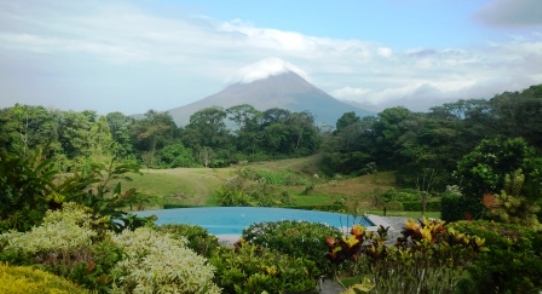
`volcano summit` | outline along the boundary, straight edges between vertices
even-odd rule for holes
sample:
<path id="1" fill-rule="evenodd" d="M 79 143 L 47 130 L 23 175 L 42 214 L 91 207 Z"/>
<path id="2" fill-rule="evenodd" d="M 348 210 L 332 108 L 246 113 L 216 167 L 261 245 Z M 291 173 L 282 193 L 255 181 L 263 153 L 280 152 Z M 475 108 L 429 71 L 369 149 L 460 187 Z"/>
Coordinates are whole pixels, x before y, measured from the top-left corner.
<path id="1" fill-rule="evenodd" d="M 371 115 L 369 111 L 350 105 L 334 98 L 322 90 L 314 86 L 306 80 L 307 76 L 302 70 L 286 62 L 276 58 L 263 60 L 240 70 L 238 74 L 230 79 L 234 83 L 217 93 L 187 105 L 169 110 L 175 122 L 180 126 L 188 124 L 190 115 L 205 108 L 216 106 L 226 108 L 242 104 L 248 104 L 261 111 L 273 108 L 281 108 L 297 112 L 308 111 L 314 116 L 316 124 L 334 126 L 336 122 L 345 112 L 353 111 L 360 117 Z"/>

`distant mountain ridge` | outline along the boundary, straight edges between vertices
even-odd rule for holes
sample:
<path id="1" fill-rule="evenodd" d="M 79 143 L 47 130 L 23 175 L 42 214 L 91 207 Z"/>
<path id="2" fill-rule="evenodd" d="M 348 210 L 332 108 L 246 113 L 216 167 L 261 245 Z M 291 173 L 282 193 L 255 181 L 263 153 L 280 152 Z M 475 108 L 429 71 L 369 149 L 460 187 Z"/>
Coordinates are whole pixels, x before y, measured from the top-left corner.
<path id="1" fill-rule="evenodd" d="M 348 104 L 334 98 L 322 90 L 314 86 L 308 82 L 299 75 L 291 71 L 286 72 L 270 76 L 266 78 L 253 81 L 249 83 L 236 83 L 229 86 L 223 90 L 217 93 L 200 100 L 187 105 L 172 109 L 168 111 L 177 125 L 182 126 L 189 124 L 190 115 L 204 108 L 216 106 L 227 108 L 237 105 L 244 104 L 249 104 L 261 111 L 276 107 L 286 109 L 297 112 L 304 111 L 308 111 L 312 113 L 318 125 L 329 125 L 334 127 L 337 120 L 346 112 L 353 111 L 361 117 L 374 114 L 373 112 Z"/>

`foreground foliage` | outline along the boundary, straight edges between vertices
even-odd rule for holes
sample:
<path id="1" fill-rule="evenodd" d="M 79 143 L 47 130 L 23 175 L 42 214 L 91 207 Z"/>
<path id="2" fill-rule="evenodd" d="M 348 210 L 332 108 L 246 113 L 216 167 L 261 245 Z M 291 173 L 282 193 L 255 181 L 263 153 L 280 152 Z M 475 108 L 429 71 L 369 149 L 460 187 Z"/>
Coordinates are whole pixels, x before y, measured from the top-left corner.
<path id="1" fill-rule="evenodd" d="M 35 265 L 89 289 L 108 294 L 113 289 L 115 293 L 131 293 L 141 291 L 145 293 L 155 292 L 170 293 L 218 293 L 219 289 L 212 283 L 214 268 L 207 264 L 207 260 L 186 247 L 187 239 L 179 236 L 173 238 L 168 234 L 156 231 L 151 228 L 139 228 L 134 231 L 126 230 L 119 234 L 103 229 L 104 223 L 93 219 L 89 209 L 73 203 L 67 203 L 62 210 L 48 211 L 42 224 L 25 233 L 13 231 L 0 235 L 0 260 L 19 265 Z"/>
<path id="2" fill-rule="evenodd" d="M 109 288 L 112 280 L 109 273 L 112 268 L 122 257 L 122 249 L 111 244 L 108 240 L 108 235 L 99 236 L 97 232 L 103 230 L 98 228 L 105 226 L 101 220 L 93 220 L 89 209 L 74 203 L 66 203 L 64 209 L 54 211 L 48 210 L 42 224 L 25 233 L 13 231 L 0 235 L 0 260 L 21 265 L 38 265 L 47 271 L 66 278 L 88 289 L 97 290 L 103 290 Z"/>
<path id="3" fill-rule="evenodd" d="M 318 279 L 322 275 L 330 277 L 334 270 L 324 258 L 327 251 L 327 247 L 323 241 L 326 236 L 337 236 L 341 235 L 341 231 L 334 227 L 323 224 L 300 221 L 283 220 L 283 221 L 259 223 L 254 224 L 243 230 L 242 237 L 246 242 L 276 250 L 282 253 L 287 254 L 293 257 L 301 258 L 313 261 L 316 265 L 317 269 L 314 273 L 313 279 Z"/>
<path id="4" fill-rule="evenodd" d="M 61 173 L 52 160 L 47 158 L 43 150 L 39 149 L 24 155 L 7 154 L 0 152 L 0 232 L 12 229 L 20 231 L 26 231 L 41 223 L 43 217 L 48 209 L 60 209 L 65 202 L 76 202 L 89 208 L 93 218 L 102 220 L 107 228 L 120 232 L 126 228 L 134 229 L 149 222 L 151 218 L 140 218 L 126 212 L 127 208 L 133 205 L 140 205 L 154 203 L 155 198 L 143 196 L 134 189 L 123 191 L 120 183 L 111 188 L 109 183 L 114 180 L 131 180 L 125 173 L 132 172 L 139 172 L 139 166 L 132 164 L 120 164 L 113 159 L 107 164 L 97 163 L 89 164 L 82 170 L 77 169 L 68 174 Z"/>
<path id="5" fill-rule="evenodd" d="M 241 294 L 266 293 L 272 294 L 287 293 L 315 293 L 317 279 L 314 278 L 317 269 L 314 263 L 310 260 L 304 258 L 287 255 L 272 249 L 254 245 L 243 240 L 237 244 L 235 249 L 222 247 L 218 253 L 209 260 L 217 269 L 215 280 L 219 287 L 223 288 L 223 293 L 237 293 Z"/>
<path id="6" fill-rule="evenodd" d="M 450 224 L 449 226 L 466 233 L 476 235 L 486 240 L 486 245 L 489 251 L 482 253 L 479 259 L 474 262 L 468 269 L 469 277 L 462 281 L 459 286 L 464 293 L 537 293 L 542 290 L 542 234 L 531 229 L 512 224 L 504 224 L 478 220 L 470 222 L 462 221 Z"/>
<path id="7" fill-rule="evenodd" d="M 181 238 L 187 241 L 185 245 L 187 247 L 194 251 L 199 255 L 204 256 L 208 258 L 218 249 L 220 245 L 217 238 L 213 235 L 209 234 L 207 230 L 199 226 L 186 224 L 167 224 L 165 225 L 158 226 L 154 229 L 160 232 L 166 233 L 173 238 L 177 239 Z"/>
<path id="8" fill-rule="evenodd" d="M 81 289 L 65 280 L 59 277 L 31 267 L 11 266 L 0 264 L 0 293 L 21 294 L 40 294 L 44 293 L 55 294 L 79 294 L 88 293 L 88 291 Z"/>
<path id="9" fill-rule="evenodd" d="M 219 288 L 212 283 L 214 272 L 214 267 L 208 265 L 205 258 L 184 247 L 187 241 L 183 238 L 175 239 L 148 228 L 140 228 L 133 231 L 125 230 L 121 234 L 113 236 L 112 241 L 123 249 L 127 257 L 116 264 L 112 271 L 112 276 L 116 278 L 113 283 L 113 293 L 220 293 Z"/>
<path id="10" fill-rule="evenodd" d="M 495 196 L 490 194 L 484 197 L 486 207 L 489 209 L 488 217 L 501 222 L 515 224 L 538 231 L 542 231 L 542 225 L 535 214 L 541 210 L 539 204 L 524 196 L 522 190 L 525 181 L 525 177 L 520 169 L 513 173 L 505 176 L 504 186 L 500 193 Z"/>
<path id="11" fill-rule="evenodd" d="M 377 293 L 455 293 L 457 282 L 461 279 L 463 272 L 473 262 L 480 251 L 485 251 L 484 245 L 485 240 L 475 236 L 470 236 L 451 228 L 445 228 L 444 223 L 439 221 L 431 221 L 425 219 L 419 223 L 413 220 L 406 221 L 406 225 L 394 246 L 386 243 L 389 228 L 380 227 L 377 232 L 366 232 L 364 227 L 357 225 L 353 226 L 350 235 L 337 239 L 331 237 L 325 238 L 329 250 L 327 257 L 334 264 L 339 264 L 347 260 L 358 261 L 361 267 L 361 277 L 365 276 L 364 285 L 366 289 L 372 289 Z"/>

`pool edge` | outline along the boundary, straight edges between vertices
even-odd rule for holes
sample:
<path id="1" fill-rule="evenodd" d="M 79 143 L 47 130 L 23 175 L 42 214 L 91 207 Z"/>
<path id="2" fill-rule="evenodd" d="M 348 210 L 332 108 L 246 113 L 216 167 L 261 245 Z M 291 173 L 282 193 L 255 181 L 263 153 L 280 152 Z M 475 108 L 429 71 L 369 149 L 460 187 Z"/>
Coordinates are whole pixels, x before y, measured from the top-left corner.
<path id="1" fill-rule="evenodd" d="M 382 217 L 377 215 L 368 214 L 364 216 L 374 225 L 366 228 L 369 231 L 376 231 L 380 227 L 378 226 L 383 226 L 385 228 L 389 227 L 389 231 L 395 231 L 397 230 Z"/>

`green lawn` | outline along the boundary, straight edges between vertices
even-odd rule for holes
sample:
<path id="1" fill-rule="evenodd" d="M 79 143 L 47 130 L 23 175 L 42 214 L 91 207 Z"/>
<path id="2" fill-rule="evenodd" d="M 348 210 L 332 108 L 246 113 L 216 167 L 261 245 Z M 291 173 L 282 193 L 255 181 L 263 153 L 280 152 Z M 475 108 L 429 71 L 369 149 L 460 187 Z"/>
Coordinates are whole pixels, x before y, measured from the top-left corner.
<path id="1" fill-rule="evenodd" d="M 388 210 L 386 215 L 389 216 L 396 216 L 414 218 L 421 218 L 422 216 L 421 212 L 409 211 L 392 211 Z M 381 216 L 383 216 L 383 212 L 380 208 L 379 210 L 375 209 L 369 209 L 364 211 L 367 213 Z M 426 211 L 425 216 L 429 218 L 440 218 L 440 212 L 427 212 Z"/>
<path id="2" fill-rule="evenodd" d="M 314 194 L 305 195 L 293 194 L 295 195 L 290 194 L 292 198 L 293 198 L 295 202 L 294 205 L 297 206 L 324 206 L 334 204 L 332 203 L 341 197 L 333 196 L 331 196 L 327 194 L 318 194 L 314 193 Z"/>
<path id="3" fill-rule="evenodd" d="M 345 200 L 348 208 L 352 210 L 378 215 L 382 215 L 382 210 L 372 208 L 373 206 L 372 194 L 383 192 L 395 186 L 395 178 L 393 172 L 384 172 L 352 178 L 338 176 L 331 179 L 321 176 L 314 178 L 318 156 L 309 156 L 311 157 L 252 163 L 244 165 L 274 173 L 282 173 L 286 171 L 297 174 L 301 177 L 305 177 L 314 184 L 314 189 L 307 195 L 301 194 L 306 186 L 278 186 L 277 191 L 286 190 L 295 203 L 290 206 L 328 206 L 339 200 Z M 178 204 L 192 206 L 217 206 L 213 197 L 213 192 L 223 184 L 225 180 L 234 176 L 237 170 L 244 166 L 234 166 L 226 168 L 183 168 L 152 170 L 154 169 L 143 169 L 141 175 L 131 174 L 132 182 L 122 181 L 123 190 L 136 188 L 145 194 L 162 197 L 164 203 Z M 421 217 L 421 212 L 388 211 L 387 216 L 401 216 L 415 218 Z M 427 212 L 426 217 L 440 218 L 440 212 Z"/>

